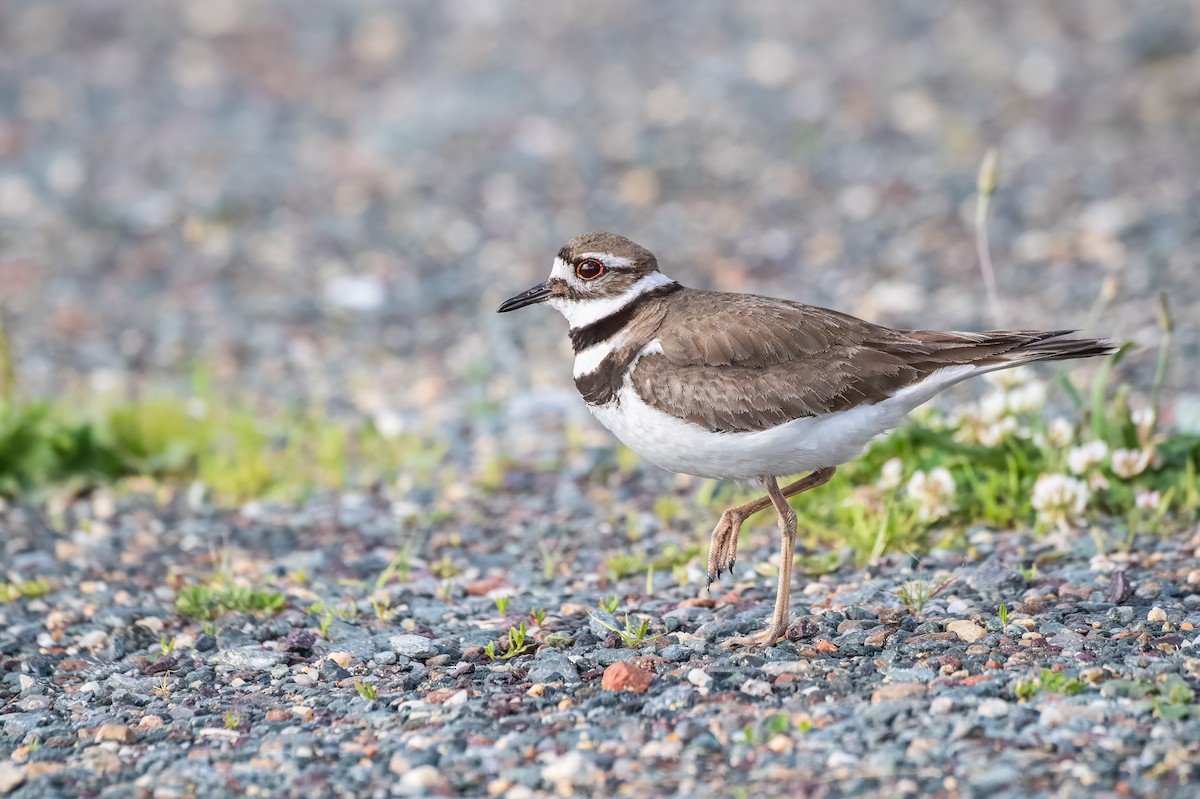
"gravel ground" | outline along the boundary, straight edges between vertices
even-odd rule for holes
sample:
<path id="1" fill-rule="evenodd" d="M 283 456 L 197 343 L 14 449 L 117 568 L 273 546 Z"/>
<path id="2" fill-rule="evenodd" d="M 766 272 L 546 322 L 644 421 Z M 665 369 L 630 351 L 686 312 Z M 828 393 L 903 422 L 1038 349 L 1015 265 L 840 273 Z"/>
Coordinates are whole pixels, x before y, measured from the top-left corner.
<path id="1" fill-rule="evenodd" d="M 224 384 L 283 401 L 317 399 L 344 413 L 386 415 L 392 427 L 450 442 L 449 460 L 474 467 L 512 455 L 497 494 L 478 498 L 449 480 L 435 491 L 406 478 L 376 496 L 321 497 L 296 510 L 253 504 L 238 511 L 107 498 L 59 510 L 11 506 L 0 512 L 3 572 L 50 581 L 49 596 L 0 604 L 0 796 L 250 795 L 742 795 L 1192 796 L 1200 726 L 1183 699 L 1200 676 L 1197 532 L 1141 541 L 1123 558 L 1106 531 L 1045 538 L 973 530 L 972 557 L 935 552 L 917 569 L 959 576 L 914 619 L 893 593 L 915 574 L 907 557 L 812 578 L 796 599 L 794 636 L 766 652 L 727 652 L 715 642 L 763 623 L 773 582 L 746 569 L 704 598 L 698 571 L 609 582 L 611 557 L 628 551 L 647 559 L 700 542 L 709 524 L 682 496 L 680 518 L 664 528 L 649 509 L 677 484 L 655 471 L 594 471 L 610 454 L 573 392 L 563 324 L 550 313 L 495 317 L 499 300 L 543 278 L 560 243 L 587 228 L 620 231 L 657 251 L 667 271 L 693 286 L 774 292 L 902 326 L 995 327 L 983 304 L 971 233 L 976 167 L 989 145 L 1002 150 L 1003 180 L 993 208 L 993 252 L 1011 326 L 1081 326 L 1106 279 L 1117 292 L 1095 331 L 1144 344 L 1121 364 L 1122 375 L 1144 389 L 1155 360 L 1157 293 L 1170 295 L 1179 327 L 1168 399 L 1200 390 L 1200 153 L 1200 15 L 1194 2 L 870 2 L 725 4 L 710 0 L 410 4 L 266 0 L 5 0 L 0 6 L 0 300 L 27 395 L 184 383 L 198 362 Z M 237 575 L 286 591 L 287 607 L 277 616 L 225 615 L 210 635 L 174 614 L 175 588 L 212 574 L 225 554 Z M 631 650 L 588 615 L 611 592 L 663 637 Z M 395 615 L 381 621 L 363 597 L 395 553 L 397 532 L 418 544 L 409 580 L 384 589 Z M 493 663 L 481 650 L 536 607 L 547 612 L 527 655 Z M 316 601 L 359 600 L 361 612 L 316 636 Z M 591 455 L 562 471 L 532 470 L 568 438 Z M 770 524 L 752 530 L 746 563 L 773 550 Z M 1047 667 L 1078 684 L 1030 687 Z M 544 580 L 542 545 L 561 561 Z M 357 681 L 378 686 L 373 702 L 358 694 Z M 505 619 L 493 598 L 513 596 Z"/>
<path id="2" fill-rule="evenodd" d="M 19 506 L 0 514 L 11 567 L 46 576 L 53 590 L 45 598 L 0 604 L 0 781 L 0 794 L 16 797 L 281 795 L 378 796 L 844 796 L 888 792 L 899 796 L 1193 796 L 1200 753 L 1200 719 L 1186 687 L 1200 678 L 1200 534 L 1138 540 L 1130 555 L 1095 553 L 1105 534 L 1030 538 L 978 530 L 969 536 L 977 557 L 935 552 L 919 566 L 933 583 L 949 572 L 956 579 L 913 617 L 894 593 L 915 577 L 908 557 L 810 578 L 796 600 L 789 639 L 765 651 L 727 651 L 718 641 L 764 624 L 773 582 L 747 571 L 704 596 L 696 569 L 683 586 L 661 571 L 649 597 L 642 574 L 610 585 L 601 546 L 567 546 L 557 575 L 544 580 L 537 542 L 583 540 L 608 523 L 585 503 L 531 493 L 464 501 L 436 521 L 418 521 L 413 501 L 364 496 L 323 497 L 296 511 L 254 505 L 234 514 L 112 502 L 105 494 L 66 510 L 57 524 Z M 285 590 L 288 606 L 275 616 L 225 615 L 210 633 L 173 613 L 174 586 L 203 579 L 223 556 L 256 583 Z M 392 581 L 374 599 L 387 598 L 396 615 L 385 622 L 364 598 L 393 555 L 398 526 L 428 539 L 427 559 L 414 558 L 406 582 Z M 620 625 L 596 607 L 600 595 L 618 594 L 619 612 L 647 616 L 653 640 L 630 649 L 591 615 Z M 529 652 L 508 660 L 489 660 L 482 649 L 538 607 L 546 616 L 529 630 Z M 771 550 L 774 536 L 769 523 L 756 527 L 743 550 L 748 563 Z M 658 550 L 691 534 L 647 523 L 645 545 Z M 333 620 L 322 639 L 310 603 L 359 609 Z M 637 475 L 612 488 L 629 503 L 649 480 Z M 374 701 L 359 695 L 359 682 L 376 686 Z M 177 639 L 174 651 L 163 657 L 162 637 Z M 1043 679 L 1032 695 L 1019 682 Z M 496 596 L 513 597 L 503 616 Z M 1003 630 L 997 608 L 1010 608 Z M 447 579 L 447 562 L 462 571 Z"/>

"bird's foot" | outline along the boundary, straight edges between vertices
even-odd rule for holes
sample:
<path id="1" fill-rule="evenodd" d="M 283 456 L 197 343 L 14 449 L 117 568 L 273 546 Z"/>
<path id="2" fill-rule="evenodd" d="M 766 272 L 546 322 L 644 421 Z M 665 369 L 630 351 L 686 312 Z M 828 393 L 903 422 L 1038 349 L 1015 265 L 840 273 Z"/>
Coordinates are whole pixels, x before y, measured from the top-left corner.
<path id="1" fill-rule="evenodd" d="M 751 635 L 732 638 L 721 642 L 721 646 L 728 649 L 744 647 L 770 647 L 786 635 L 786 626 L 773 624 L 766 629 Z"/>
<path id="2" fill-rule="evenodd" d="M 732 575 L 735 562 L 739 534 L 744 518 L 730 508 L 723 513 L 711 536 L 708 563 L 708 579 L 706 590 L 726 572 Z"/>

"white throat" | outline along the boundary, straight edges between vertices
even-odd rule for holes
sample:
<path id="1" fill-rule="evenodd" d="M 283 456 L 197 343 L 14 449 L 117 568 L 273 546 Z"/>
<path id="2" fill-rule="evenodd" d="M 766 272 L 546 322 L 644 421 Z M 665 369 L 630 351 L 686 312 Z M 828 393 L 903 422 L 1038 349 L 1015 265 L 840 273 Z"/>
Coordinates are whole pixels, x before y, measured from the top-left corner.
<path id="1" fill-rule="evenodd" d="M 637 297 L 654 289 L 676 282 L 659 272 L 654 272 L 640 279 L 619 295 L 575 300 L 551 297 L 548 301 L 549 305 L 559 311 L 566 319 L 572 330 L 584 327 L 620 311 Z M 555 270 L 559 266 L 556 259 Z"/>

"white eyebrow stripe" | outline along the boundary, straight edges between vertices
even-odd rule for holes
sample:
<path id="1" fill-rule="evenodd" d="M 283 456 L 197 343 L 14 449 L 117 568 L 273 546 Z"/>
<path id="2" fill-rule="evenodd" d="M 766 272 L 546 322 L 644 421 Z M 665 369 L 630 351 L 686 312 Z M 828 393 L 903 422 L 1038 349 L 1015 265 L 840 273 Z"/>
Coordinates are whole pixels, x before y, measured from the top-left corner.
<path id="1" fill-rule="evenodd" d="M 613 255 L 609 253 L 592 252 L 582 253 L 579 257 L 580 260 L 592 259 L 600 261 L 609 267 L 616 268 L 628 267 L 633 265 L 633 262 L 627 258 Z"/>

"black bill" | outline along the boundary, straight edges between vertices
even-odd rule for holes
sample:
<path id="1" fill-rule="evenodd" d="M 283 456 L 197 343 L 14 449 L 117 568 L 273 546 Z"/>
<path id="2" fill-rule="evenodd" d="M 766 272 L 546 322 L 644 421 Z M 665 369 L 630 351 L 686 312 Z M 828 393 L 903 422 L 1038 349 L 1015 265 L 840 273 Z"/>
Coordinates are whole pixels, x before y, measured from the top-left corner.
<path id="1" fill-rule="evenodd" d="M 514 310 L 530 305 L 545 302 L 551 293 L 548 283 L 544 282 L 506 300 L 500 306 L 497 312 L 502 313 Z"/>

